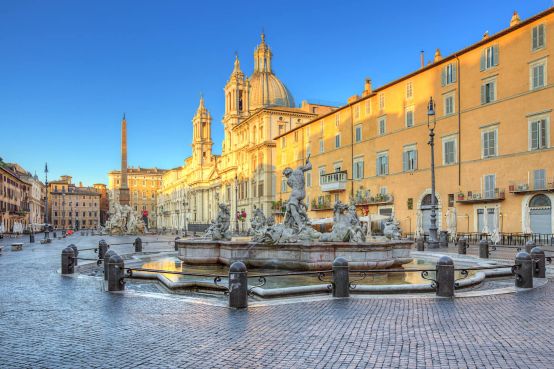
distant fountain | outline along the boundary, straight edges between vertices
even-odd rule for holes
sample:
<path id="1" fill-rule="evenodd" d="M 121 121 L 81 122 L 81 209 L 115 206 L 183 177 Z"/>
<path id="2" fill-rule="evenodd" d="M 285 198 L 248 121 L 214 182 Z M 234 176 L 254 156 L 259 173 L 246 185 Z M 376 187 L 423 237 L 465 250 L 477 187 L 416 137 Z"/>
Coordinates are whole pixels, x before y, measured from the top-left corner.
<path id="1" fill-rule="evenodd" d="M 116 201 L 114 200 L 112 192 L 110 190 L 108 194 L 110 206 L 109 217 L 104 228 L 105 232 L 111 235 L 129 235 L 144 234 L 145 230 L 145 225 L 143 221 L 134 209 L 128 205 L 121 205 Z"/>

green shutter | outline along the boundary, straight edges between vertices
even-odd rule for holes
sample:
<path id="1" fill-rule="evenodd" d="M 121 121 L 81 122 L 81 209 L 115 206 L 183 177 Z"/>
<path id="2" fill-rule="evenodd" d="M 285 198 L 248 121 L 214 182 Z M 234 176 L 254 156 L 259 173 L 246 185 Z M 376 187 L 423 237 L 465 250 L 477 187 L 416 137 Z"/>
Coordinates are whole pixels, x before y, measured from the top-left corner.
<path id="1" fill-rule="evenodd" d="M 407 171 L 408 169 L 408 156 L 406 151 L 404 151 L 402 156 L 403 160 L 403 171 Z"/>
<path id="2" fill-rule="evenodd" d="M 538 42 L 537 47 L 540 48 L 540 47 L 544 47 L 544 42 L 545 28 L 544 24 L 542 24 L 538 26 Z"/>
<path id="3" fill-rule="evenodd" d="M 494 45 L 493 48 L 493 65 L 496 66 L 499 64 L 499 45 Z"/>
<path id="4" fill-rule="evenodd" d="M 539 26 L 532 28 L 532 49 L 537 49 L 538 47 L 538 30 L 540 26 Z"/>
<path id="5" fill-rule="evenodd" d="M 447 67 L 445 67 L 442 69 L 441 76 L 441 85 L 444 86 L 446 85 L 446 81 Z"/>
<path id="6" fill-rule="evenodd" d="M 481 54 L 480 65 L 480 69 L 481 71 L 485 70 L 486 64 L 486 56 L 485 58 L 486 49 L 484 49 Z"/>
<path id="7" fill-rule="evenodd" d="M 486 102 L 486 91 L 485 84 L 484 84 L 482 85 L 481 86 L 481 104 L 485 104 Z"/>
<path id="8" fill-rule="evenodd" d="M 452 66 L 452 82 L 456 82 L 457 78 L 457 68 L 456 63 L 453 63 Z"/>

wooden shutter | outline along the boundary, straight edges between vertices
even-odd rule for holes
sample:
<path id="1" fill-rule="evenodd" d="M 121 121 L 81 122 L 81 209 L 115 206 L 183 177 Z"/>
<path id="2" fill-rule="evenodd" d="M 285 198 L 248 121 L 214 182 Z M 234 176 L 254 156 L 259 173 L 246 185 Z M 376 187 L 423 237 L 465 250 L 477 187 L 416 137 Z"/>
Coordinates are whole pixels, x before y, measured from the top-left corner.
<path id="1" fill-rule="evenodd" d="M 403 158 L 403 171 L 407 171 L 408 169 L 408 152 L 406 151 L 404 151 L 402 156 Z"/>
<path id="2" fill-rule="evenodd" d="M 412 151 L 414 152 L 414 157 L 413 170 L 416 170 L 418 167 L 417 160 L 418 162 L 417 155 L 417 150 Z"/>
<path id="3" fill-rule="evenodd" d="M 485 84 L 482 84 L 481 87 L 481 104 L 485 104 L 486 102 L 486 91 Z"/>
<path id="4" fill-rule="evenodd" d="M 456 63 L 453 63 L 452 66 L 452 82 L 456 82 L 457 80 L 457 68 Z"/>
<path id="5" fill-rule="evenodd" d="M 447 71 L 447 67 L 445 67 L 442 69 L 441 76 L 441 85 L 444 86 L 446 85 L 446 79 Z"/>
<path id="6" fill-rule="evenodd" d="M 546 121 L 547 120 L 543 119 L 539 121 L 539 143 L 541 148 L 545 148 L 547 145 L 546 137 L 547 139 L 546 130 Z"/>
<path id="7" fill-rule="evenodd" d="M 538 26 L 537 48 L 543 47 L 544 45 L 545 27 L 545 26 L 546 25 L 542 24 Z"/>
<path id="8" fill-rule="evenodd" d="M 376 162 L 376 176 L 381 175 L 380 170 L 380 163 L 381 157 L 378 156 Z"/>
<path id="9" fill-rule="evenodd" d="M 538 39 L 539 27 L 541 26 L 537 26 L 532 29 L 532 49 L 537 49 L 538 47 Z"/>
<path id="10" fill-rule="evenodd" d="M 493 65 L 495 66 L 499 64 L 499 45 L 494 45 L 493 48 Z"/>
<path id="11" fill-rule="evenodd" d="M 484 49 L 481 54 L 480 65 L 480 69 L 481 71 L 485 70 L 486 64 L 486 49 Z"/>

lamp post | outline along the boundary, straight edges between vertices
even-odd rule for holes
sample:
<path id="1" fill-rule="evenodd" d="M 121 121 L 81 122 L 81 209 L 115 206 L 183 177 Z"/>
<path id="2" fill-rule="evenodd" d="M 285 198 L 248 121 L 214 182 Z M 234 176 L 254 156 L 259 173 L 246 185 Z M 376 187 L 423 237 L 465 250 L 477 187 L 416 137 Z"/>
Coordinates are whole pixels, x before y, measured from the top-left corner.
<path id="1" fill-rule="evenodd" d="M 435 103 L 431 97 L 428 104 L 427 119 L 427 123 L 429 131 L 429 144 L 431 148 L 431 209 L 429 233 L 429 240 L 428 244 L 430 249 L 438 248 L 439 244 L 437 235 L 436 214 L 436 206 L 435 183 L 435 175 L 434 152 L 434 137 L 435 135 L 434 130 L 436 126 L 435 107 Z"/>
<path id="2" fill-rule="evenodd" d="M 238 178 L 236 174 L 235 177 L 235 218 L 235 222 L 236 232 L 238 235 L 239 231 L 239 227 L 237 213 L 238 215 Z"/>
<path id="3" fill-rule="evenodd" d="M 188 204 L 186 198 L 187 195 L 185 193 L 185 198 L 183 202 L 183 211 L 184 209 L 183 218 L 184 236 L 185 237 L 187 237 L 187 208 Z"/>
<path id="4" fill-rule="evenodd" d="M 44 231 L 45 235 L 45 240 L 49 240 L 49 226 L 48 221 L 49 223 L 48 210 L 48 194 L 49 190 L 48 185 L 48 179 L 47 175 L 48 171 L 47 163 L 45 163 L 45 167 L 44 171 L 45 175 L 45 187 L 46 191 L 45 202 L 45 217 L 44 219 L 45 223 L 45 227 Z"/>
<path id="5" fill-rule="evenodd" d="M 65 198 L 65 192 L 62 192 L 62 237 L 65 237 L 66 232 L 65 227 L 66 229 L 65 216 L 66 208 L 65 203 L 66 205 Z M 62 189 L 63 191 L 63 188 Z"/>

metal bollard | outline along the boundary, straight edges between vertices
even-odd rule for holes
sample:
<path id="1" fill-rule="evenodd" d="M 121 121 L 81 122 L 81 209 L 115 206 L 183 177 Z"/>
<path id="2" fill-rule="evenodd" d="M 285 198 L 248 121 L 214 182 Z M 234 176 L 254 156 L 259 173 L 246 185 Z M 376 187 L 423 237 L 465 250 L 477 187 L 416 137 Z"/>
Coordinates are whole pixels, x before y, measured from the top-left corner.
<path id="1" fill-rule="evenodd" d="M 68 246 L 71 247 L 74 251 L 74 261 L 73 265 L 76 266 L 78 265 L 78 259 L 79 252 L 76 246 L 77 245 L 71 244 Z"/>
<path id="2" fill-rule="evenodd" d="M 57 238 L 57 234 L 56 231 L 53 231 L 53 237 L 54 239 Z"/>
<path id="3" fill-rule="evenodd" d="M 104 255 L 104 264 L 103 262 L 104 268 L 104 280 L 108 281 L 108 262 L 109 258 L 113 255 L 116 255 L 116 252 L 110 249 L 111 250 L 106 251 Z"/>
<path id="4" fill-rule="evenodd" d="M 531 250 L 536 246 L 533 240 L 530 240 L 526 242 L 525 246 L 525 250 L 527 253 L 531 253 Z"/>
<path id="5" fill-rule="evenodd" d="M 124 272 L 124 262 L 122 257 L 115 253 L 111 255 L 108 261 L 108 291 L 122 291 L 125 289 Z"/>
<path id="6" fill-rule="evenodd" d="M 237 261 L 232 264 L 229 269 L 229 307 L 236 308 L 248 308 L 248 292 L 247 269 L 244 263 L 240 261 Z"/>
<path id="7" fill-rule="evenodd" d="M 440 231 L 439 236 L 439 247 L 448 247 L 448 232 L 446 231 Z"/>
<path id="8" fill-rule="evenodd" d="M 488 259 L 490 254 L 489 251 L 489 244 L 488 240 L 484 239 L 481 239 L 479 243 L 479 258 L 483 258 Z"/>
<path id="9" fill-rule="evenodd" d="M 467 254 L 467 239 L 464 237 L 460 237 L 462 238 L 459 238 L 457 243 L 458 249 L 458 254 L 464 255 Z"/>
<path id="10" fill-rule="evenodd" d="M 174 245 L 175 251 L 179 251 L 178 250 L 177 242 L 175 242 L 181 238 L 179 237 L 175 237 L 175 240 Z"/>
<path id="11" fill-rule="evenodd" d="M 142 241 L 140 237 L 137 237 L 134 242 L 135 252 L 142 252 L 143 250 L 142 245 Z"/>
<path id="12" fill-rule="evenodd" d="M 75 257 L 73 248 L 69 246 L 62 251 L 61 258 L 61 273 L 64 274 L 73 274 L 74 272 L 74 257 Z"/>
<path id="13" fill-rule="evenodd" d="M 349 267 L 348 262 L 345 258 L 341 257 L 337 257 L 333 262 L 332 266 L 333 272 L 333 297 L 349 297 Z"/>
<path id="14" fill-rule="evenodd" d="M 98 259 L 105 259 L 105 255 L 108 249 L 109 249 L 109 245 L 107 243 L 104 239 L 101 239 L 98 244 Z"/>
<path id="15" fill-rule="evenodd" d="M 29 241 L 30 243 L 34 243 L 35 241 L 35 234 L 31 231 L 29 235 Z"/>
<path id="16" fill-rule="evenodd" d="M 530 254 L 533 262 L 533 277 L 538 278 L 546 278 L 546 269 L 545 252 L 541 248 L 537 246 L 532 249 Z"/>
<path id="17" fill-rule="evenodd" d="M 450 257 L 446 256 L 442 256 L 438 261 L 436 265 L 437 273 L 436 278 L 437 284 L 436 295 L 442 297 L 453 297 L 454 295 L 455 284 L 454 271 L 454 265 L 453 261 Z"/>
<path id="18" fill-rule="evenodd" d="M 424 251 L 425 249 L 425 241 L 423 237 L 420 237 L 416 239 L 416 245 L 417 251 Z"/>
<path id="19" fill-rule="evenodd" d="M 527 253 L 522 251 L 517 254 L 515 260 L 515 265 L 514 269 L 515 275 L 515 286 L 522 288 L 533 288 L 533 262 L 530 255 Z"/>

